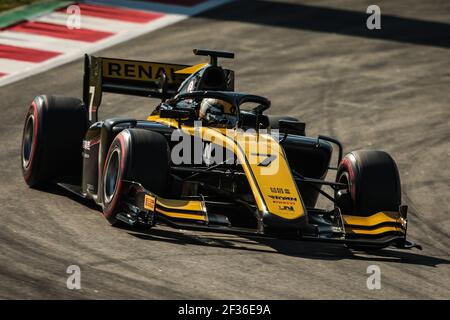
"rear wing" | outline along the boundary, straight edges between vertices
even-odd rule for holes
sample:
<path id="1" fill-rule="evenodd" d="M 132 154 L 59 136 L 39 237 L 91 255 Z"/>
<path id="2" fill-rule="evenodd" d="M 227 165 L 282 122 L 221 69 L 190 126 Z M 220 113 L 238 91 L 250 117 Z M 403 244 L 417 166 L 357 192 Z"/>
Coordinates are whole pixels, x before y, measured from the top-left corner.
<path id="1" fill-rule="evenodd" d="M 145 96 L 165 99 L 170 98 L 176 94 L 177 90 L 181 84 L 191 73 L 188 69 L 198 69 L 187 65 L 117 59 L 85 55 L 83 87 L 83 99 L 84 103 L 89 109 L 89 121 L 92 123 L 98 121 L 98 116 L 97 112 L 102 100 L 102 93 L 107 92 L 139 96 Z"/>

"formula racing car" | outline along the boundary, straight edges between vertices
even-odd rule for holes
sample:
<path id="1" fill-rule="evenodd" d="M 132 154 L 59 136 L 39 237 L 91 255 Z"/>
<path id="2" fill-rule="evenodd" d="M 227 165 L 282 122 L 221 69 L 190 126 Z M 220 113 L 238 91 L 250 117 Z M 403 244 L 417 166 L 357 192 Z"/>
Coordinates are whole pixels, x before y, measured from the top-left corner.
<path id="1" fill-rule="evenodd" d="M 195 55 L 210 57 L 207 63 L 188 65 L 106 58 L 86 55 L 83 85 L 83 99 L 43 94 L 34 98 L 26 114 L 21 151 L 21 165 L 25 182 L 32 188 L 54 183 L 83 198 L 92 200 L 101 207 L 105 218 L 112 224 L 139 225 L 150 228 L 161 223 L 180 229 L 203 230 L 252 236 L 283 238 L 341 243 L 350 247 L 377 249 L 392 245 L 399 248 L 420 247 L 406 239 L 407 227 L 407 206 L 402 204 L 400 177 L 394 159 L 387 152 L 368 150 L 352 151 L 344 156 L 341 142 L 328 136 L 308 137 L 305 133 L 305 124 L 292 117 L 278 117 L 264 114 L 271 104 L 266 97 L 234 91 L 234 71 L 221 67 L 218 63 L 219 58 L 235 58 L 231 52 L 195 49 Z M 105 92 L 155 98 L 162 100 L 146 119 L 114 118 L 100 120 L 97 115 Z M 329 208 L 318 208 L 319 194 L 331 202 Z M 329 170 L 336 170 L 336 180 L 330 181 L 325 179 Z"/>

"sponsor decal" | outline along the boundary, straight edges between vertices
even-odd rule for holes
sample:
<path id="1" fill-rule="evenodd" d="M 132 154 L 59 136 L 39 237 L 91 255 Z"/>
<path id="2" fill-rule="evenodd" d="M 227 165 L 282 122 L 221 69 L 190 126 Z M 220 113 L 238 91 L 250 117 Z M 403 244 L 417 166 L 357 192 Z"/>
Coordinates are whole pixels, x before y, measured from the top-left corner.
<path id="1" fill-rule="evenodd" d="M 292 206 L 278 206 L 279 210 L 286 211 L 294 211 L 294 207 Z"/>
<path id="2" fill-rule="evenodd" d="M 145 195 L 144 200 L 144 208 L 151 211 L 154 211 L 156 202 L 156 198 L 152 196 L 148 195 Z"/>
<path id="3" fill-rule="evenodd" d="M 295 197 L 288 196 L 272 195 L 268 195 L 268 197 L 272 199 L 272 203 L 273 203 L 278 205 L 278 209 L 282 211 L 295 211 L 294 207 L 297 202 L 297 198 Z M 284 190 L 280 188 L 275 188 L 275 189 L 279 189 Z"/>
<path id="4" fill-rule="evenodd" d="M 295 197 L 283 196 L 271 195 L 267 195 L 271 198 L 277 200 L 283 200 L 296 202 L 297 200 L 297 198 Z"/>
<path id="5" fill-rule="evenodd" d="M 103 77 L 118 79 L 124 79 L 146 81 L 155 81 L 159 80 L 162 74 L 165 73 L 170 83 L 174 82 L 176 78 L 175 72 L 185 67 L 186 66 L 181 65 L 157 63 L 137 61 L 131 61 L 115 59 L 103 59 L 102 72 Z"/>
<path id="6" fill-rule="evenodd" d="M 83 149 L 88 150 L 90 150 L 91 147 L 95 145 L 100 143 L 100 137 L 96 137 L 98 138 L 95 138 L 91 140 L 84 140 L 83 143 Z"/>
<path id="7" fill-rule="evenodd" d="M 290 189 L 286 188 L 270 187 L 270 191 L 273 193 L 278 194 L 291 194 Z"/>

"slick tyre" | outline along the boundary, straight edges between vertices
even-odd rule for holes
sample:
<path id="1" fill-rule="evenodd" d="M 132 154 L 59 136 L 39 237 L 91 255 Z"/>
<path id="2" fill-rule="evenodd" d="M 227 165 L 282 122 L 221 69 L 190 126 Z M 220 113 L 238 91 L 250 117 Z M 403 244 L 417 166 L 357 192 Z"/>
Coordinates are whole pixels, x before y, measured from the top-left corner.
<path id="1" fill-rule="evenodd" d="M 106 158 L 103 172 L 101 189 L 103 202 L 103 214 L 110 224 L 116 225 L 118 221 L 116 218 L 117 214 L 123 210 L 124 190 L 124 180 L 139 182 L 143 187 L 159 196 L 164 196 L 167 192 L 169 188 L 169 146 L 164 136 L 158 133 L 142 129 L 125 129 L 118 134 L 113 141 L 110 147 Z"/>
<path id="2" fill-rule="evenodd" d="M 352 151 L 344 157 L 338 168 L 336 182 L 348 184 L 348 192 L 339 192 L 335 195 L 342 213 L 358 216 L 369 216 L 381 211 L 397 211 L 401 203 L 401 187 L 399 174 L 397 166 L 392 157 L 387 153 L 382 151 L 366 150 Z"/>
<path id="3" fill-rule="evenodd" d="M 34 99 L 26 114 L 22 138 L 21 153 L 21 166 L 24 179 L 30 187 L 42 187 L 55 179 L 67 176 L 81 176 L 82 158 L 81 154 L 83 138 L 88 126 L 87 113 L 82 101 L 76 98 L 50 95 L 41 95 Z"/>

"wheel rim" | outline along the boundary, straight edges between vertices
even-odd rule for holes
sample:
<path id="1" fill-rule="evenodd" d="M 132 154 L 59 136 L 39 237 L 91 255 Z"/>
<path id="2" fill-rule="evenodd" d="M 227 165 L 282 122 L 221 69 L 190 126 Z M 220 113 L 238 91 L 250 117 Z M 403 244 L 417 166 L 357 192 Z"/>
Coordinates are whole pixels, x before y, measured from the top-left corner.
<path id="1" fill-rule="evenodd" d="M 106 171 L 104 182 L 104 196 L 107 203 L 111 202 L 116 192 L 118 182 L 120 173 L 120 152 L 118 148 L 115 148 L 112 152 L 109 158 Z"/>
<path id="2" fill-rule="evenodd" d="M 337 182 L 340 183 L 347 185 L 347 190 L 349 198 L 348 203 L 344 201 L 344 202 L 338 204 L 338 205 L 341 209 L 348 209 L 345 211 L 352 212 L 353 212 L 354 207 L 354 203 L 352 198 L 351 195 L 351 186 L 349 177 L 347 173 L 343 171 L 339 177 Z"/>
<path id="3" fill-rule="evenodd" d="M 338 183 L 342 183 L 347 185 L 348 191 L 352 190 L 350 189 L 351 187 L 349 181 L 348 175 L 346 173 L 342 173 L 344 174 L 341 174 L 338 180 Z"/>
<path id="4" fill-rule="evenodd" d="M 23 140 L 22 151 L 22 164 L 24 168 L 28 167 L 31 161 L 32 155 L 32 150 L 34 139 L 34 116 L 30 115 L 27 119 L 25 127 Z"/>

